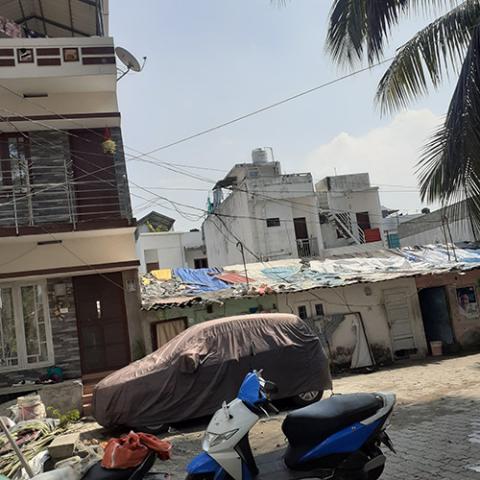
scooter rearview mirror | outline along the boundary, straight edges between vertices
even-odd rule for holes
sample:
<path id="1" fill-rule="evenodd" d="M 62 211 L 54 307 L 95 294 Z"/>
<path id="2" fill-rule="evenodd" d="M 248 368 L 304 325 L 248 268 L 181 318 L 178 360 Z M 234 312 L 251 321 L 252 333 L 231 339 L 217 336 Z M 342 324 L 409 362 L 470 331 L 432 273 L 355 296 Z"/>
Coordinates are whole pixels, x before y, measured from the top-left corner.
<path id="1" fill-rule="evenodd" d="M 278 386 L 273 382 L 269 381 L 265 381 L 264 390 L 267 394 L 273 394 L 278 393 Z"/>

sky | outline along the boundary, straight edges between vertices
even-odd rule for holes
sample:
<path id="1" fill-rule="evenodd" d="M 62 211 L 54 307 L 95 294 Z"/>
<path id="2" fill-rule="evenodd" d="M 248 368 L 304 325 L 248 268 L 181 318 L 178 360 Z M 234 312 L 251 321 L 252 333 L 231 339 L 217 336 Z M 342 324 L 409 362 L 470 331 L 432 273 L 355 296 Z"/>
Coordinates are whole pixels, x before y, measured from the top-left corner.
<path id="1" fill-rule="evenodd" d="M 316 181 L 328 175 L 369 172 L 372 184 L 379 186 L 382 205 L 406 212 L 416 212 L 426 205 L 420 201 L 415 171 L 423 143 L 438 125 L 447 108 L 455 83 L 447 82 L 438 90 L 412 104 L 408 109 L 383 117 L 374 103 L 376 86 L 386 66 L 381 66 L 322 89 L 276 108 L 184 143 L 160 150 L 148 157 L 131 158 L 148 152 L 343 75 L 348 71 L 335 65 L 324 49 L 330 0 L 293 0 L 281 8 L 267 0 L 110 0 L 110 33 L 115 39 L 115 45 L 129 49 L 137 58 L 148 57 L 142 73 L 131 73 L 119 82 L 118 92 L 134 213 L 139 218 L 153 209 L 175 218 L 177 231 L 199 227 L 210 189 L 234 164 L 250 161 L 252 148 L 267 146 L 272 148 L 285 173 L 311 172 Z M 394 31 L 388 56 L 432 19 L 427 16 L 413 16 Z M 164 198 L 186 205 L 179 214 Z M 164 164 L 189 165 L 182 168 Z"/>

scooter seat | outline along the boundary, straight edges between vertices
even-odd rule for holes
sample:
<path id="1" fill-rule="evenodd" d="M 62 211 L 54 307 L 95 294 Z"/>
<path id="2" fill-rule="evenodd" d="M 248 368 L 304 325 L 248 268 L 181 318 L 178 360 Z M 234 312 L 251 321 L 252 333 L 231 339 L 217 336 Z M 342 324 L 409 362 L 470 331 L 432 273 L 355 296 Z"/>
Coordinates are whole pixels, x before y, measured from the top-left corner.
<path id="1" fill-rule="evenodd" d="M 375 414 L 383 405 L 383 398 L 375 394 L 359 393 L 355 394 L 335 395 L 326 400 L 322 400 L 311 405 L 292 412 L 287 415 L 282 425 L 282 429 L 291 446 L 298 447 L 315 446 L 334 433 L 355 423 L 363 420 Z"/>

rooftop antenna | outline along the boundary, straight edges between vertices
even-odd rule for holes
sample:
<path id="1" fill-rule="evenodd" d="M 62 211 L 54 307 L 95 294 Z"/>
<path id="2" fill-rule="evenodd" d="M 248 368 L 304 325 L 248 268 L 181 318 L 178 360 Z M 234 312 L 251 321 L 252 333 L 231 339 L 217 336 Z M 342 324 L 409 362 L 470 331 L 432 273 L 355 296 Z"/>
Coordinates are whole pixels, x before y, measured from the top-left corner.
<path id="1" fill-rule="evenodd" d="M 120 70 L 121 74 L 117 79 L 117 83 L 119 81 L 126 75 L 131 71 L 137 72 L 141 72 L 145 66 L 146 60 L 145 55 L 143 58 L 143 64 L 141 65 L 134 55 L 127 50 L 121 47 L 116 47 L 115 52 L 120 61 L 128 68 L 124 71 Z"/>

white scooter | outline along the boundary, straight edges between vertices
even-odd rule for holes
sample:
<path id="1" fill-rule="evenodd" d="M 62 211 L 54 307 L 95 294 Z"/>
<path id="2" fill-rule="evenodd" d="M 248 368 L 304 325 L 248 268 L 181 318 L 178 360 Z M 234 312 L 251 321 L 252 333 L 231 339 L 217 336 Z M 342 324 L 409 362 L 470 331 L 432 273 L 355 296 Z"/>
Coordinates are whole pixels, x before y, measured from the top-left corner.
<path id="1" fill-rule="evenodd" d="M 288 448 L 258 458 L 258 464 L 252 453 L 248 437 L 249 431 L 258 421 L 262 412 L 266 414 L 266 407 L 277 413 L 276 408 L 268 401 L 268 394 L 275 392 L 277 386 L 264 380 L 258 372 L 248 373 L 236 398 L 228 404 L 224 403 L 210 421 L 202 445 L 204 452 L 196 457 L 187 467 L 187 480 L 250 480 L 254 477 L 263 480 L 299 480 L 308 478 L 354 480 L 376 480 L 382 475 L 386 459 L 380 448 L 382 443 L 394 452 L 392 444 L 385 430 L 389 422 L 396 400 L 394 394 L 359 394 L 337 395 L 288 414 L 283 422 L 282 429 L 289 442 Z"/>

